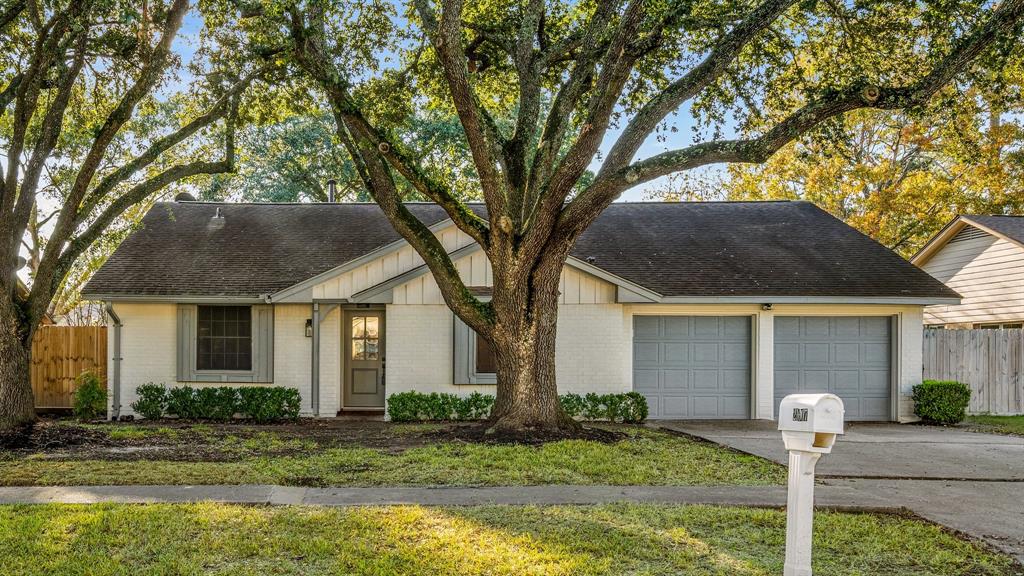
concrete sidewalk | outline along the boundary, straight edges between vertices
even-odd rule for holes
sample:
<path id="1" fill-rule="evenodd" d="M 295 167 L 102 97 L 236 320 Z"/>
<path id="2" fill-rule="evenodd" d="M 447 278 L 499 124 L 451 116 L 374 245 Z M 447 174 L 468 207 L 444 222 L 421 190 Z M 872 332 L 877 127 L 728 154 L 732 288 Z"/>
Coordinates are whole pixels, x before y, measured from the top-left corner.
<path id="1" fill-rule="evenodd" d="M 255 505 L 367 506 L 396 505 L 460 506 L 493 504 L 516 505 L 578 505 L 620 502 L 780 507 L 786 504 L 786 488 L 781 486 L 753 487 L 599 486 L 419 487 L 311 488 L 263 485 L 215 486 L 80 486 L 58 487 L 0 487 L 0 504 L 83 503 L 185 503 L 206 501 Z M 1021 484 L 1012 482 L 898 481 L 857 479 L 853 480 L 829 480 L 815 489 L 817 507 L 844 510 L 886 511 L 907 509 L 924 518 L 983 541 L 1024 563 L 1024 501 Z"/>

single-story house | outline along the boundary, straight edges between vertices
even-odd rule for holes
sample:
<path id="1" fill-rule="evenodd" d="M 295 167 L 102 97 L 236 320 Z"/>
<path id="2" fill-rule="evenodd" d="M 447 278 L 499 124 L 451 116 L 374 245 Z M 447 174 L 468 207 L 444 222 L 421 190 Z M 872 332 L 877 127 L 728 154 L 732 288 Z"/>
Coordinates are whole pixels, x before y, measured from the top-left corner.
<path id="1" fill-rule="evenodd" d="M 925 308 L 925 324 L 930 327 L 951 329 L 962 328 L 1024 328 L 1024 216 L 982 215 L 962 215 L 953 220 L 938 233 L 912 258 L 912 262 L 963 296 L 961 302 L 932 305 Z"/>
<path id="2" fill-rule="evenodd" d="M 911 387 L 921 380 L 922 324 L 924 306 L 959 302 L 958 294 L 905 260 L 808 202 L 614 203 L 613 204 L 577 242 L 562 276 L 557 345 L 557 377 L 561 393 L 640 391 L 649 401 L 651 418 L 773 419 L 782 396 L 799 391 L 834 391 L 844 399 L 849 420 L 913 420 Z M 272 385 L 296 387 L 301 393 L 305 415 L 332 416 L 344 410 L 383 410 L 389 395 L 401 392 L 493 393 L 495 378 L 486 345 L 447 309 L 427 267 L 373 204 L 238 204 L 175 202 L 156 204 L 84 288 L 85 297 L 105 302 L 110 320 L 111 414 L 130 414 L 136 387 L 142 383 Z M 434 204 L 412 203 L 407 207 L 439 237 L 469 287 L 485 298 L 493 276 L 485 253 Z"/>

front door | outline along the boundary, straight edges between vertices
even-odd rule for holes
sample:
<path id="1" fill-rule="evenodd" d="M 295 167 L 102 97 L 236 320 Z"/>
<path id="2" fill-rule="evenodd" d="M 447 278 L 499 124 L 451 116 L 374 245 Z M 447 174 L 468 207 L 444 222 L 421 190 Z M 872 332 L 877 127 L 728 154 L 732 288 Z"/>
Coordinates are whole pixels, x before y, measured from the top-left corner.
<path id="1" fill-rule="evenodd" d="M 344 317 L 345 358 L 343 364 L 345 368 L 344 389 L 344 408 L 383 408 L 385 399 L 384 360 L 385 352 L 384 329 L 384 312 L 380 310 L 346 310 Z"/>

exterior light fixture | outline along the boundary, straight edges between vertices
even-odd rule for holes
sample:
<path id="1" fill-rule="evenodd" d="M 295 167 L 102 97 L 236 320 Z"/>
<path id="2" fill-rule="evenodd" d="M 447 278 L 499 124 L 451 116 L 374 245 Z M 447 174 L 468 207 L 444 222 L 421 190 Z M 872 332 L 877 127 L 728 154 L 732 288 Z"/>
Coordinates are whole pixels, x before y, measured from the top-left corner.
<path id="1" fill-rule="evenodd" d="M 762 304 L 761 309 L 764 311 L 770 311 L 774 308 L 772 303 L 764 303 L 766 304 Z"/>
<path id="2" fill-rule="evenodd" d="M 305 337 L 311 338 L 313 335 L 313 323 L 312 319 L 306 319 L 305 324 Z"/>

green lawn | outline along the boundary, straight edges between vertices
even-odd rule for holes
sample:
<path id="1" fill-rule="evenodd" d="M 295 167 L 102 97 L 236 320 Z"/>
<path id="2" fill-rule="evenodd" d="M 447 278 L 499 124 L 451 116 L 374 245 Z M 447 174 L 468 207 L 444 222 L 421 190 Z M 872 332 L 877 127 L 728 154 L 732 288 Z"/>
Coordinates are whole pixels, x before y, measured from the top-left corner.
<path id="1" fill-rule="evenodd" d="M 979 415 L 977 416 L 969 416 L 966 421 L 966 424 L 981 431 L 1003 434 L 1020 435 L 1024 436 L 1024 415 L 1008 416 Z"/>
<path id="2" fill-rule="evenodd" d="M 0 507 L 0 540 L 4 575 L 67 575 L 160 574 L 317 575 L 321 574 L 394 575 L 729 575 L 744 576 L 781 574 L 784 554 L 785 515 L 776 510 L 695 506 L 609 505 L 583 507 L 505 507 L 439 508 L 405 507 L 331 509 L 304 507 L 251 507 L 199 504 L 195 505 L 42 505 Z M 898 517 L 823 512 L 816 515 L 814 569 L 816 575 L 1012 575 L 1010 558 L 984 550 L 929 524 Z"/>
<path id="3" fill-rule="evenodd" d="M 626 429 L 627 438 L 613 443 L 577 440 L 553 442 L 539 446 L 482 444 L 438 440 L 395 449 L 385 446 L 372 448 L 346 444 L 322 445 L 308 439 L 280 436 L 272 432 L 261 432 L 245 438 L 228 435 L 209 439 L 207 446 L 195 437 L 194 430 L 177 431 L 154 427 L 140 432 L 137 428 L 107 426 L 107 431 L 117 437 L 135 437 L 141 434 L 161 435 L 163 439 L 190 434 L 186 450 L 215 453 L 221 461 L 171 461 L 158 459 L 160 452 L 138 459 L 84 457 L 73 450 L 62 453 L 35 453 L 0 456 L 0 485 L 181 484 L 267 484 L 323 486 L 418 485 L 525 485 L 548 484 L 678 485 L 763 485 L 784 483 L 785 468 L 759 458 L 730 451 L 717 446 L 639 427 Z M 403 442 L 422 442 L 410 436 L 424 432 L 405 427 L 395 432 Z"/>

